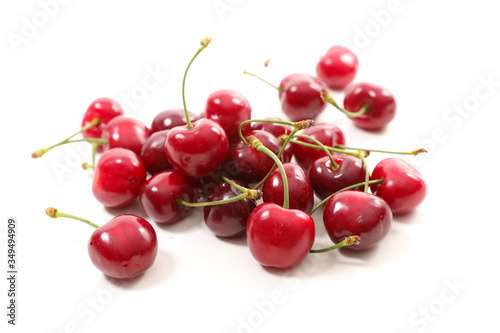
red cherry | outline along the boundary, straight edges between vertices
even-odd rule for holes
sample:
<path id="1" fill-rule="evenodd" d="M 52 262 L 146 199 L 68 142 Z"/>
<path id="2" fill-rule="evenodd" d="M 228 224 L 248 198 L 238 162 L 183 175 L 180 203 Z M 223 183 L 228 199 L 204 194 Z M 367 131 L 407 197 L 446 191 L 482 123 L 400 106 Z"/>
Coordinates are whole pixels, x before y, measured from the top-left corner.
<path id="1" fill-rule="evenodd" d="M 140 154 L 141 159 L 144 163 L 147 170 L 151 175 L 167 170 L 172 169 L 172 167 L 169 162 L 166 156 L 165 151 L 165 141 L 169 130 L 163 130 L 154 133 L 147 139 L 142 148 L 141 155 Z"/>
<path id="2" fill-rule="evenodd" d="M 164 130 L 187 124 L 186 118 L 185 117 L 185 113 L 183 109 L 169 109 L 171 110 L 160 111 L 155 117 L 152 122 L 151 127 L 151 132 L 153 133 Z M 197 115 L 189 111 L 188 110 L 188 114 L 191 121 L 195 121 L 199 119 Z"/>
<path id="3" fill-rule="evenodd" d="M 311 249 L 314 242 L 315 234 L 315 225 L 312 217 L 308 214 L 300 210 L 290 209 L 286 209 L 274 203 L 263 203 L 253 210 L 248 219 L 246 235 L 249 248 L 252 255 L 261 265 L 285 269 L 295 266 L 302 261 Z"/>
<path id="4" fill-rule="evenodd" d="M 125 114 L 122 108 L 117 102 L 110 98 L 99 98 L 93 101 L 87 109 L 84 115 L 82 120 L 81 127 L 88 125 L 93 119 L 97 118 L 100 120 L 100 124 L 92 127 L 83 132 L 82 133 L 83 137 L 88 138 L 101 138 L 103 129 L 110 120 L 116 117 Z"/>
<path id="5" fill-rule="evenodd" d="M 283 113 L 292 121 L 299 121 L 307 119 L 316 119 L 326 106 L 325 102 L 321 99 L 321 91 L 325 88 L 323 84 L 318 78 L 305 74 L 291 74 L 282 80 L 279 87 L 279 97 Z"/>
<path id="6" fill-rule="evenodd" d="M 340 166 L 335 170 L 333 170 L 331 162 L 328 156 L 322 157 L 313 162 L 309 170 L 309 178 L 315 194 L 322 200 L 334 193 L 346 187 L 365 181 L 366 173 L 366 168 L 361 159 L 353 156 L 341 154 L 333 154 L 333 160 Z M 354 190 L 363 190 L 363 186 L 359 186 Z"/>
<path id="7" fill-rule="evenodd" d="M 239 125 L 244 121 L 251 119 L 252 110 L 248 101 L 242 94 L 236 91 L 227 89 L 221 89 L 210 94 L 207 100 L 204 113 L 205 117 L 218 123 L 225 131 L 228 137 L 230 143 L 234 143 L 240 141 L 238 130 Z M 250 125 L 243 129 L 243 133 L 249 130 Z"/>
<path id="8" fill-rule="evenodd" d="M 301 132 L 302 134 L 310 136 L 316 139 L 326 146 L 334 147 L 337 144 L 345 145 L 345 137 L 342 131 L 335 124 L 329 123 L 319 123 L 314 126 L 306 129 Z M 324 151 L 313 148 L 305 147 L 298 144 L 292 144 L 294 155 L 298 163 L 303 169 L 308 171 L 313 162 L 317 159 L 327 155 Z M 308 139 L 298 138 L 298 141 L 314 144 L 314 142 Z"/>
<path id="9" fill-rule="evenodd" d="M 355 54 L 347 48 L 342 46 L 337 45 L 330 48 L 317 64 L 316 69 L 316 74 L 326 85 L 329 89 L 339 90 L 343 89 L 354 80 L 358 69 L 359 62 Z"/>
<path id="10" fill-rule="evenodd" d="M 93 264 L 103 273 L 111 277 L 122 279 L 127 279 L 135 277 L 141 274 L 153 265 L 157 254 L 157 237 L 154 229 L 149 222 L 138 216 L 127 214 L 123 214 L 115 217 L 105 224 L 94 231 L 88 243 L 88 250 L 89 256 Z"/>
<path id="11" fill-rule="evenodd" d="M 305 172 L 300 166 L 294 163 L 285 163 L 283 164 L 289 185 L 289 209 L 296 209 L 308 212 L 313 208 L 314 198 L 312 187 L 310 181 Z M 262 189 L 264 202 L 272 202 L 282 206 L 284 202 L 284 193 L 282 175 L 277 167 L 271 174 L 264 184 Z"/>
<path id="12" fill-rule="evenodd" d="M 92 191 L 97 200 L 105 206 L 110 207 L 119 207 L 127 205 L 137 197 L 140 188 L 146 179 L 147 173 L 144 165 L 139 156 L 130 150 L 122 148 L 113 148 L 103 153 L 98 162 L 96 167 L 92 185 Z"/>
<path id="13" fill-rule="evenodd" d="M 165 152 L 172 167 L 188 177 L 197 178 L 215 174 L 226 161 L 229 149 L 229 144 L 227 136 L 221 126 L 212 120 L 203 118 L 197 121 L 192 123 L 192 130 L 187 126 L 179 126 L 170 130 L 165 141 Z"/>
<path id="14" fill-rule="evenodd" d="M 108 140 L 108 148 L 125 148 L 134 152 L 138 155 L 140 155 L 143 146 L 151 134 L 151 131 L 142 123 L 138 120 L 123 116 L 119 116 L 112 119 L 103 130 L 103 138 Z"/>
<path id="15" fill-rule="evenodd" d="M 360 236 L 361 240 L 359 244 L 348 247 L 359 250 L 370 249 L 379 243 L 386 235 L 389 231 L 392 220 L 392 214 L 389 205 L 381 198 L 368 193 L 356 191 L 343 191 L 334 195 L 328 200 L 324 209 L 323 218 L 325 227 L 329 236 L 334 243 L 338 243 L 344 240 L 346 237 L 355 235 Z"/>
<path id="16" fill-rule="evenodd" d="M 147 215 L 159 223 L 170 224 L 177 222 L 190 212 L 191 208 L 177 203 L 179 198 L 188 202 L 195 202 L 197 197 L 196 193 L 192 187 L 190 180 L 175 170 L 168 170 L 159 173 L 148 179 L 141 187 L 139 195 L 139 200 Z"/>
<path id="17" fill-rule="evenodd" d="M 234 202 L 204 207 L 204 220 L 209 230 L 219 237 L 237 237 L 245 234 L 247 220 L 251 212 L 257 206 L 255 200 L 247 198 Z M 240 195 L 242 192 L 224 181 L 214 189 L 207 202 L 226 200 Z M 242 187 L 248 187 L 244 182 L 233 179 L 231 180 Z"/>
<path id="18" fill-rule="evenodd" d="M 379 162 L 375 167 L 372 173 L 371 180 L 384 179 L 383 183 L 379 184 L 374 184 L 370 187 L 372 192 L 386 201 L 394 214 L 405 214 L 410 212 L 420 205 L 425 198 L 427 193 L 427 187 L 420 172 L 404 160 L 397 158 L 388 158 Z"/>
<path id="19" fill-rule="evenodd" d="M 362 115 L 355 117 L 351 117 L 351 118 L 357 127 L 367 130 L 379 130 L 385 127 L 388 123 L 392 121 L 395 116 L 397 107 L 394 97 L 390 91 L 380 86 L 370 83 L 356 83 L 346 88 L 344 99 L 344 108 L 351 112 L 357 112 L 366 104 L 368 107 L 367 111 Z"/>
<path id="20" fill-rule="evenodd" d="M 261 122 L 252 123 L 252 130 L 262 130 L 267 132 L 275 136 L 281 144 L 280 137 L 284 135 L 288 135 L 292 132 L 293 128 L 292 126 L 275 123 Z M 293 149 L 291 144 L 288 144 L 285 148 L 282 155 L 280 160 L 284 163 L 290 162 L 293 156 Z M 281 120 L 283 119 L 277 118 L 265 118 L 265 120 Z"/>

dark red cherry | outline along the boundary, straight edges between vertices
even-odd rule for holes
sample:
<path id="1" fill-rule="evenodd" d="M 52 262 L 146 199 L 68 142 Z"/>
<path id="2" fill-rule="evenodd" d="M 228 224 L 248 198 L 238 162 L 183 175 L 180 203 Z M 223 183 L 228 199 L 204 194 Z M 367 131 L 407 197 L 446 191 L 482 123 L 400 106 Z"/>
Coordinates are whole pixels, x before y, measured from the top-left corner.
<path id="1" fill-rule="evenodd" d="M 197 198 L 197 194 L 193 188 L 189 179 L 175 170 L 167 170 L 154 175 L 145 182 L 140 189 L 139 200 L 147 215 L 158 223 L 171 224 L 180 220 L 193 209 L 178 203 L 179 198 L 188 202 L 196 202 Z"/>
<path id="2" fill-rule="evenodd" d="M 185 115 L 184 109 L 171 109 L 162 111 L 157 114 L 153 120 L 151 126 L 151 132 L 153 133 L 164 130 L 171 129 L 178 126 L 184 125 L 187 123 Z M 188 110 L 189 119 L 194 122 L 199 118 L 197 115 L 189 111 Z"/>
<path id="3" fill-rule="evenodd" d="M 386 235 L 389 231 L 392 220 L 392 213 L 388 204 L 382 199 L 372 194 L 356 191 L 342 191 L 332 196 L 327 202 L 324 208 L 323 219 L 326 230 L 331 240 L 336 244 L 342 241 L 349 236 L 358 235 L 361 239 L 360 243 L 349 247 L 353 249 L 362 250 L 371 248 L 378 244 Z"/>
<path id="4" fill-rule="evenodd" d="M 333 171 L 331 162 L 328 156 L 322 157 L 313 162 L 309 170 L 309 178 L 315 194 L 322 200 L 334 193 L 346 187 L 359 183 L 364 182 L 366 178 L 366 168 L 363 162 L 358 158 L 353 156 L 342 154 L 336 154 L 332 156 L 334 161 L 338 164 L 338 168 Z M 353 190 L 363 190 L 364 186 L 359 186 Z"/>
<path id="5" fill-rule="evenodd" d="M 308 135 L 316 139 L 326 146 L 334 147 L 337 144 L 345 145 L 345 136 L 337 125 L 330 123 L 319 123 L 314 126 L 301 131 L 300 134 Z M 313 162 L 320 157 L 327 156 L 324 151 L 302 146 L 298 144 L 292 144 L 294 155 L 298 163 L 304 170 L 308 171 Z M 308 139 L 298 138 L 297 140 L 311 144 L 315 144 L 314 142 Z"/>
<path id="6" fill-rule="evenodd" d="M 329 89 L 339 90 L 343 89 L 355 79 L 359 64 L 358 59 L 352 51 L 345 47 L 337 45 L 328 49 L 325 55 L 321 58 L 316 67 L 316 74 L 325 84 Z"/>
<path id="7" fill-rule="evenodd" d="M 291 74 L 283 79 L 278 87 L 280 88 L 279 97 L 283 113 L 292 121 L 299 121 L 309 119 L 316 119 L 326 106 L 321 97 L 321 91 L 326 88 L 318 78 L 305 74 Z"/>
<path id="8" fill-rule="evenodd" d="M 228 155 L 229 145 L 227 135 L 220 125 L 209 119 L 202 118 L 192 123 L 193 128 L 189 129 L 187 125 L 179 126 L 170 130 L 165 141 L 165 152 L 172 167 L 188 177 L 197 178 L 215 174 L 225 163 Z"/>
<path id="9" fill-rule="evenodd" d="M 130 150 L 122 148 L 113 148 L 103 153 L 98 161 L 92 183 L 92 190 L 96 199 L 106 207 L 119 207 L 127 205 L 137 197 L 140 188 L 146 179 L 147 174 L 146 169 L 142 161 L 137 154 Z"/>
<path id="10" fill-rule="evenodd" d="M 380 130 L 385 127 L 388 123 L 392 121 L 395 116 L 397 107 L 395 99 L 390 91 L 380 86 L 370 83 L 363 82 L 351 85 L 345 89 L 344 104 L 344 108 L 349 111 L 356 112 L 360 110 L 366 104 L 368 107 L 367 111 L 361 116 L 351 118 L 355 125 L 366 130 Z"/>
<path id="11" fill-rule="evenodd" d="M 274 162 L 269 156 L 252 148 L 251 145 L 240 142 L 239 143 L 231 147 L 225 169 L 232 177 L 236 177 L 248 183 L 254 183 L 258 182 L 266 176 L 269 171 L 273 168 Z M 255 130 L 247 133 L 246 137 L 252 135 L 259 139 L 264 146 L 271 150 L 274 154 L 278 154 L 280 149 L 280 145 L 277 139 L 270 133 L 263 131 Z"/>
<path id="12" fill-rule="evenodd" d="M 163 130 L 154 133 L 147 139 L 142 148 L 140 157 L 144 163 L 147 170 L 151 175 L 167 170 L 172 169 L 172 167 L 169 162 L 166 156 L 165 151 L 165 141 L 169 130 Z"/>
<path id="13" fill-rule="evenodd" d="M 315 225 L 312 217 L 308 214 L 300 210 L 290 209 L 286 209 L 274 203 L 264 203 L 259 205 L 253 210 L 248 219 L 246 232 L 248 245 L 252 255 L 261 265 L 285 269 L 295 266 L 304 259 L 311 249 L 314 242 L 315 234 Z"/>
<path id="14" fill-rule="evenodd" d="M 379 162 L 375 167 L 371 176 L 371 180 L 380 179 L 384 179 L 384 182 L 380 184 L 372 184 L 370 188 L 373 193 L 386 201 L 391 208 L 393 214 L 405 214 L 414 210 L 425 199 L 427 192 L 427 187 L 420 172 L 404 160 L 397 158 L 388 158 Z"/>
<path id="15" fill-rule="evenodd" d="M 246 226 L 248 217 L 252 211 L 257 206 L 255 200 L 247 198 L 234 202 L 204 207 L 204 220 L 209 230 L 219 237 L 237 237 L 245 234 Z M 226 182 L 224 182 L 217 186 L 208 198 L 207 202 L 226 200 L 240 195 L 242 192 Z M 233 178 L 232 181 L 241 186 L 248 187 L 246 184 Z"/>
<path id="16" fill-rule="evenodd" d="M 289 185 L 289 209 L 296 209 L 308 212 L 313 208 L 314 200 L 313 190 L 310 181 L 305 172 L 300 166 L 294 163 L 285 163 L 283 164 Z M 278 168 L 276 168 L 264 184 L 262 189 L 264 202 L 272 202 L 282 206 L 284 202 L 284 193 L 282 177 Z"/>
<path id="17" fill-rule="evenodd" d="M 288 135 L 292 132 L 293 128 L 292 126 L 274 123 L 260 122 L 252 123 L 252 130 L 262 130 L 270 133 L 276 137 L 281 144 L 280 138 L 284 135 Z M 285 149 L 280 159 L 282 163 L 286 163 L 290 162 L 293 156 L 293 149 L 291 144 L 288 144 Z M 281 120 L 283 119 L 277 118 L 266 118 L 266 120 Z"/>
<path id="18" fill-rule="evenodd" d="M 153 265 L 157 254 L 157 237 L 154 229 L 149 222 L 138 216 L 127 214 L 123 214 L 115 217 L 105 224 L 96 229 L 93 233 L 88 244 L 88 254 L 93 264 L 102 272 L 106 275 L 114 278 L 123 279 L 127 279 L 135 277 L 141 274 Z"/>
<path id="19" fill-rule="evenodd" d="M 122 107 L 114 100 L 110 98 L 102 97 L 104 98 L 99 98 L 93 101 L 87 109 L 82 120 L 81 127 L 88 125 L 93 119 L 97 118 L 100 120 L 100 124 L 92 127 L 83 132 L 82 133 L 83 137 L 88 138 L 101 138 L 103 129 L 110 120 L 116 117 L 124 114 Z"/>
<path id="20" fill-rule="evenodd" d="M 140 155 L 143 146 L 151 134 L 151 131 L 142 123 L 138 120 L 133 118 L 123 116 L 119 116 L 112 119 L 106 126 L 103 131 L 103 138 L 108 140 L 108 148 L 125 148 L 134 152 L 138 155 Z"/>
<path id="21" fill-rule="evenodd" d="M 228 137 L 230 144 L 240 141 L 238 130 L 239 125 L 244 121 L 251 119 L 252 110 L 248 101 L 242 94 L 236 91 L 228 89 L 223 89 L 212 92 L 207 99 L 204 114 L 205 117 L 218 123 L 225 131 Z M 251 125 L 249 125 L 242 129 L 243 134 L 249 130 Z"/>

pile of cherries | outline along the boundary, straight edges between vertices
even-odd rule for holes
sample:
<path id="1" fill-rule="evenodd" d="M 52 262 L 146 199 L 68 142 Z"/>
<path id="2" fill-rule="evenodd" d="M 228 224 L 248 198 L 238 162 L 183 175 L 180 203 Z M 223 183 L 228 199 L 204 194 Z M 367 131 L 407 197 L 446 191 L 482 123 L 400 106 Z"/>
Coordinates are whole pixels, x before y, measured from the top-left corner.
<path id="1" fill-rule="evenodd" d="M 84 169 L 94 169 L 92 192 L 98 202 L 107 207 L 123 207 L 138 200 L 149 218 L 157 223 L 166 224 L 178 223 L 196 207 L 203 207 L 205 225 L 217 237 L 246 237 L 250 253 L 261 265 L 285 269 L 295 266 L 311 253 L 324 252 L 344 246 L 356 250 L 370 249 L 381 242 L 389 231 L 394 214 L 406 214 L 415 209 L 426 197 L 426 184 L 417 170 L 400 158 L 388 158 L 381 161 L 370 172 L 365 163 L 370 152 L 389 152 L 346 147 L 344 133 L 334 123 L 315 123 L 314 119 L 330 104 L 344 113 L 361 129 L 376 131 L 386 126 L 395 116 L 397 102 L 387 89 L 370 83 L 352 83 L 358 70 L 358 59 L 349 49 L 339 46 L 330 48 L 316 66 L 317 77 L 307 74 L 292 74 L 283 79 L 277 88 L 283 113 L 290 119 L 252 119 L 250 103 L 241 93 L 233 90 L 217 90 L 208 96 L 205 109 L 199 116 L 187 110 L 184 94 L 186 76 L 193 61 L 211 42 L 206 37 L 185 71 L 182 89 L 184 108 L 158 112 L 149 128 L 138 120 L 125 116 L 122 107 L 109 97 L 94 100 L 84 114 L 80 131 L 53 146 L 35 151 L 32 155 L 35 159 L 55 147 L 72 142 L 88 141 L 94 147 L 93 164 L 83 164 Z M 145 218 L 129 214 L 118 215 L 101 227 L 84 219 L 48 207 L 46 214 L 52 217 L 68 217 L 82 221 L 96 228 L 88 244 L 89 255 L 94 265 L 106 275 L 117 278 L 131 278 L 141 274 L 154 264 L 158 246 L 155 229 Z M 312 215 L 323 206 L 323 223 L 333 243 L 331 247 L 313 250 L 316 230 Z M 344 90 L 344 107 L 339 106 L 328 90 Z M 417 154 L 425 151 L 421 149 L 409 152 L 390 152 L 394 154 Z M 314 207 L 315 196 L 322 201 Z M 95 153 L 101 153 L 96 164 Z M 84 139 L 74 139 L 80 133 Z"/>

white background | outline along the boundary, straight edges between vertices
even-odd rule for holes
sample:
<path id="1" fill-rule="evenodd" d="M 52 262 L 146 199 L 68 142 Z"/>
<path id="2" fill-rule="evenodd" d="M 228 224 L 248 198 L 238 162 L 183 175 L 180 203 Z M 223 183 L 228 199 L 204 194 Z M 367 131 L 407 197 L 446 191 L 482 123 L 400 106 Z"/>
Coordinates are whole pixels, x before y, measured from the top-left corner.
<path id="1" fill-rule="evenodd" d="M 498 265 L 500 221 L 498 214 L 498 132 L 500 97 L 500 58 L 498 13 L 492 1 L 309 1 L 305 2 L 225 0 L 189 1 L 27 1 L 2 1 L 0 8 L 1 35 L 0 94 L 2 158 L 1 167 L 1 265 L 6 272 L 6 219 L 12 215 L 18 220 L 18 327 L 6 324 L 7 280 L 0 283 L 2 333 L 6 325 L 11 332 L 326 332 L 432 332 L 497 331 L 500 295 Z M 85 144 L 58 149 L 37 160 L 30 159 L 31 152 L 59 141 L 76 131 L 87 107 L 96 97 L 107 96 L 125 102 L 125 95 L 132 95 L 126 114 L 149 124 L 158 111 L 182 107 L 181 84 L 185 67 L 206 35 L 214 40 L 192 65 L 186 87 L 188 109 L 201 113 L 207 96 L 216 89 L 233 88 L 248 97 L 256 117 L 280 116 L 276 91 L 241 72 L 249 70 L 277 84 L 286 75 L 300 72 L 313 74 L 319 56 L 334 44 L 350 45 L 359 56 L 360 66 L 356 81 L 369 81 L 391 89 L 398 103 L 398 115 L 383 133 L 365 133 L 330 106 L 318 120 L 333 121 L 344 131 L 349 145 L 403 151 L 426 147 L 428 155 L 409 161 L 423 173 L 430 190 L 425 201 L 414 213 L 396 218 L 388 236 L 377 248 L 362 253 L 343 251 L 308 256 L 299 266 L 287 271 L 264 269 L 251 257 L 244 240 L 221 240 L 212 235 L 203 223 L 202 210 L 195 211 L 188 219 L 167 227 L 153 223 L 159 238 L 159 253 L 155 265 L 140 278 L 121 284 L 104 276 L 92 266 L 87 254 L 87 242 L 92 230 L 84 224 L 68 220 L 51 220 L 43 212 L 50 205 L 101 224 L 123 212 L 145 215 L 138 204 L 122 209 L 105 209 L 91 196 L 91 173 L 78 168 L 89 157 Z M 317 248 L 329 245 L 318 211 L 314 216 L 317 223 Z M 141 86 L 152 70 L 160 73 L 153 88 Z M 368 160 L 371 167 L 388 155 L 374 154 Z M 262 63 L 271 56 L 267 69 Z M 334 94 L 342 102 L 342 92 Z"/>

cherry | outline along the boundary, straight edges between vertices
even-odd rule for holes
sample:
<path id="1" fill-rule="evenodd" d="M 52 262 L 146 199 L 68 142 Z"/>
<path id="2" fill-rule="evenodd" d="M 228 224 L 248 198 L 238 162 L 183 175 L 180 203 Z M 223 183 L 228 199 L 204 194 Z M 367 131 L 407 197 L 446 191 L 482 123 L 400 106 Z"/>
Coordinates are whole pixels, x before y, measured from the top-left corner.
<path id="1" fill-rule="evenodd" d="M 383 239 L 389 231 L 392 220 L 392 213 L 388 204 L 381 198 L 369 193 L 349 190 L 339 192 L 335 194 L 327 201 L 323 214 L 323 219 L 326 230 L 330 238 L 334 243 L 338 243 L 342 241 L 347 237 L 355 235 L 359 236 L 361 240 L 359 244 L 351 246 L 349 248 L 360 250 L 368 249 L 373 247 Z"/>
<path id="2" fill-rule="evenodd" d="M 191 184 L 190 180 L 175 170 L 167 170 L 154 175 L 145 182 L 140 189 L 139 196 L 139 200 L 147 215 L 159 223 L 170 224 L 177 222 L 190 212 L 192 208 L 179 204 L 178 200 L 181 199 L 190 202 L 196 200 L 197 195 Z"/>
<path id="3" fill-rule="evenodd" d="M 101 138 L 103 129 L 110 120 L 116 117 L 124 114 L 122 107 L 114 100 L 110 98 L 103 97 L 97 99 L 93 101 L 87 109 L 83 117 L 81 124 L 82 127 L 86 126 L 90 123 L 96 118 L 100 120 L 99 125 L 90 128 L 82 132 L 83 137 L 88 138 Z"/>
<path id="4" fill-rule="evenodd" d="M 348 86 L 345 91 L 344 102 L 345 109 L 351 112 L 358 112 L 362 107 L 366 106 L 366 112 L 358 116 L 351 118 L 355 125 L 362 129 L 375 131 L 380 130 L 385 127 L 388 123 L 392 121 L 396 113 L 396 102 L 394 97 L 390 91 L 380 86 L 370 83 L 363 82 Z"/>
<path id="5" fill-rule="evenodd" d="M 340 154 L 334 154 L 332 157 L 339 167 L 334 170 L 328 156 L 322 157 L 313 162 L 309 170 L 309 178 L 315 194 L 322 200 L 334 193 L 346 187 L 354 184 L 361 183 L 365 180 L 366 174 L 366 168 L 361 159 L 350 155 Z M 363 186 L 358 187 L 354 190 L 363 190 Z"/>
<path id="6" fill-rule="evenodd" d="M 373 170 L 371 179 L 384 179 L 383 183 L 379 184 L 374 184 L 370 186 L 371 192 L 385 200 L 391 208 L 393 214 L 405 214 L 414 210 L 425 199 L 427 191 L 427 187 L 420 172 L 404 160 L 397 158 L 388 158 L 379 162 Z"/>
<path id="7" fill-rule="evenodd" d="M 319 123 L 312 127 L 303 130 L 302 134 L 307 135 L 319 141 L 326 146 L 334 147 L 337 144 L 345 145 L 345 136 L 337 125 L 330 123 Z M 303 169 L 308 171 L 314 161 L 321 157 L 327 156 L 323 150 L 302 146 L 298 144 L 292 144 L 294 155 L 298 163 Z M 313 144 L 312 140 L 301 138 L 296 139 L 300 141 Z"/>
<path id="8" fill-rule="evenodd" d="M 274 162 L 270 157 L 265 154 L 254 149 L 246 143 L 240 141 L 239 143 L 231 147 L 228 156 L 228 160 L 226 164 L 226 171 L 233 176 L 249 183 L 254 183 L 259 181 L 266 176 L 269 171 L 273 168 Z M 264 146 L 271 150 L 274 154 L 278 154 L 281 147 L 277 139 L 271 134 L 265 131 L 255 130 L 247 133 L 244 137 L 254 136 L 261 141 Z"/>
<path id="9" fill-rule="evenodd" d="M 134 152 L 138 155 L 140 155 L 143 146 L 151 134 L 150 129 L 137 119 L 123 116 L 119 116 L 112 119 L 106 126 L 103 131 L 102 139 L 108 139 L 108 148 L 125 148 Z"/>
<path id="10" fill-rule="evenodd" d="M 227 89 L 223 89 L 212 92 L 207 99 L 206 105 L 204 113 L 205 117 L 218 123 L 223 128 L 227 135 L 230 143 L 239 142 L 238 127 L 241 122 L 251 119 L 252 110 L 248 101 L 242 94 L 234 90 Z M 243 133 L 249 130 L 250 126 L 248 126 L 244 129 Z"/>
<path id="11" fill-rule="evenodd" d="M 171 129 L 175 127 L 187 124 L 186 118 L 185 117 L 185 113 L 183 109 L 172 109 L 159 112 L 152 121 L 151 128 L 152 133 L 168 129 Z M 188 111 L 188 114 L 191 121 L 195 121 L 198 120 L 198 116 L 192 112 Z"/>
<path id="12" fill-rule="evenodd" d="M 79 220 L 96 228 L 90 238 L 88 245 L 88 254 L 94 266 L 106 275 L 114 278 L 123 279 L 129 279 L 137 276 L 143 273 L 152 266 L 156 258 L 158 248 L 156 232 L 148 221 L 138 216 L 129 214 L 125 214 L 114 217 L 107 223 L 102 226 L 98 226 L 91 222 L 78 217 L 60 212 L 56 209 L 51 207 L 46 210 L 46 214 L 52 218 L 63 217 Z"/>
<path id="13" fill-rule="evenodd" d="M 283 164 L 289 184 L 290 191 L 289 200 L 289 208 L 296 209 L 308 212 L 312 209 L 314 202 L 314 197 L 311 183 L 304 170 L 298 165 L 294 163 L 283 163 Z M 277 167 L 264 184 L 262 189 L 264 202 L 272 202 L 280 205 L 284 205 L 284 191 L 282 177 L 279 169 Z"/>
<path id="14" fill-rule="evenodd" d="M 155 132 L 147 139 L 142 148 L 140 157 L 144 163 L 147 170 L 151 175 L 153 175 L 162 171 L 168 170 L 172 168 L 166 156 L 164 147 L 167 134 L 168 134 L 169 129 Z"/>
<path id="15" fill-rule="evenodd" d="M 303 211 L 294 209 L 286 209 L 274 203 L 269 202 L 261 204 L 254 209 L 248 218 L 246 233 L 249 248 L 252 255 L 261 265 L 285 269 L 295 266 L 302 261 L 311 249 L 314 242 L 315 234 L 315 225 L 311 216 Z"/>
<path id="16" fill-rule="evenodd" d="M 283 136 L 289 135 L 293 131 L 293 127 L 291 126 L 278 123 L 268 122 L 256 122 L 252 124 L 252 130 L 262 130 L 272 134 L 277 138 L 281 145 L 282 145 L 284 141 Z M 286 163 L 290 162 L 293 156 L 293 150 L 292 145 L 287 144 L 281 156 L 282 163 Z M 266 118 L 263 120 L 276 120 L 280 121 L 283 119 L 277 118 Z"/>
<path id="17" fill-rule="evenodd" d="M 355 79 L 359 64 L 358 59 L 352 51 L 345 47 L 337 45 L 328 49 L 326 53 L 317 64 L 316 69 L 316 74 L 325 84 L 329 89 L 339 90 L 343 89 Z"/>
<path id="18" fill-rule="evenodd" d="M 105 206 L 110 207 L 119 207 L 127 205 L 137 197 L 140 188 L 146 179 L 147 174 L 146 169 L 142 161 L 137 154 L 130 150 L 122 148 L 113 148 L 103 153 L 98 161 L 92 183 L 92 191 L 97 200 Z"/>
<path id="19" fill-rule="evenodd" d="M 249 215 L 257 205 L 254 199 L 246 198 L 234 202 L 204 207 L 204 221 L 208 228 L 216 235 L 220 237 L 237 237 L 245 234 L 247 220 Z M 226 182 L 222 182 L 212 192 L 207 201 L 210 202 L 225 200 L 241 195 L 241 191 L 230 184 Z M 232 178 L 233 182 L 243 187 L 248 187 L 244 182 Z"/>

